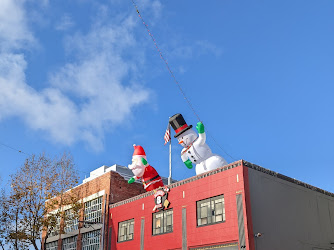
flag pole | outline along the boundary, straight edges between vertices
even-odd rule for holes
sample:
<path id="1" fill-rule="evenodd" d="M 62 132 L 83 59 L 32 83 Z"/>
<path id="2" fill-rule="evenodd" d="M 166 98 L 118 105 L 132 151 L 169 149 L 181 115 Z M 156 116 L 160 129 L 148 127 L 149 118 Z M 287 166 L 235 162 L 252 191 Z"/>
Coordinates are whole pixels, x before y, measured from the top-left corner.
<path id="1" fill-rule="evenodd" d="M 172 161 L 171 154 L 172 150 L 171 145 L 171 141 L 172 141 L 170 138 L 169 145 L 169 170 L 168 185 L 169 185 L 171 184 L 172 176 L 171 159 Z M 169 131 L 170 129 L 170 125 L 168 125 L 169 127 Z"/>

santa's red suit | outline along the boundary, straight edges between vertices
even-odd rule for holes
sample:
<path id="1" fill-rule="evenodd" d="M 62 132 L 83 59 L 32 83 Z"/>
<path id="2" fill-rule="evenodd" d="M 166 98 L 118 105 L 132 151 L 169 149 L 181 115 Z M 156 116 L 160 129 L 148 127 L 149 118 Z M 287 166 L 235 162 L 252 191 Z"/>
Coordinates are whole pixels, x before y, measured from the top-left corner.
<path id="1" fill-rule="evenodd" d="M 145 190 L 147 191 L 151 191 L 157 188 L 161 187 L 165 186 L 164 185 L 161 178 L 157 172 L 151 165 L 147 165 L 144 172 L 143 176 L 141 177 L 144 187 Z"/>
<path id="2" fill-rule="evenodd" d="M 134 147 L 133 160 L 133 164 L 129 165 L 129 167 L 133 172 L 135 176 L 133 177 L 127 182 L 132 183 L 136 180 L 140 179 L 142 180 L 144 187 L 145 191 L 151 191 L 157 188 L 161 187 L 165 186 L 164 185 L 161 178 L 155 169 L 147 163 L 146 156 L 146 154 L 142 146 L 133 145 Z M 143 169 L 144 173 L 141 171 L 136 171 L 139 169 Z M 140 163 L 135 161 L 138 161 L 139 159 Z M 136 168 L 136 164 L 138 165 Z"/>

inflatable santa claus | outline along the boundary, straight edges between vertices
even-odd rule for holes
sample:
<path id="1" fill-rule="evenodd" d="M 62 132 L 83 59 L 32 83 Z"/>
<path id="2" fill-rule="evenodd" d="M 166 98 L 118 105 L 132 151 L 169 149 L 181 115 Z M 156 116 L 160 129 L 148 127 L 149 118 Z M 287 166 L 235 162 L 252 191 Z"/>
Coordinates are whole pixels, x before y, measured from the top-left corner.
<path id="1" fill-rule="evenodd" d="M 145 152 L 142 146 L 133 145 L 134 147 L 134 151 L 132 159 L 132 164 L 128 165 L 129 169 L 131 169 L 134 175 L 128 182 L 130 184 L 134 182 L 139 179 L 141 179 L 143 184 L 146 191 L 151 191 L 157 188 L 161 187 L 165 186 L 164 185 L 161 178 L 157 172 L 153 167 L 149 165 L 147 161 Z"/>

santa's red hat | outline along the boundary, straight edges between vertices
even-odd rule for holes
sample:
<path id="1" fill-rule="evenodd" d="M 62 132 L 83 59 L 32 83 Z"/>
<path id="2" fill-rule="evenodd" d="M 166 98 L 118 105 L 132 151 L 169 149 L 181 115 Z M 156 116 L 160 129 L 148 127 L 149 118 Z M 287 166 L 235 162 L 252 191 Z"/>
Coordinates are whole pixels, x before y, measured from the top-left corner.
<path id="1" fill-rule="evenodd" d="M 141 156 L 146 158 L 146 154 L 142 146 L 138 145 L 138 146 L 134 144 L 133 147 L 134 147 L 134 151 L 133 156 Z"/>

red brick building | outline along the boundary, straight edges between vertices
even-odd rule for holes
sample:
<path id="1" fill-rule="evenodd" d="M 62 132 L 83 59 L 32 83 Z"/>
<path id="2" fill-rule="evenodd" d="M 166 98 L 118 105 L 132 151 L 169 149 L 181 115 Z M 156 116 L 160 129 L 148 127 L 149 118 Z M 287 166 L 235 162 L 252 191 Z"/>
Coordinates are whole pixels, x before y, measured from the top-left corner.
<path id="1" fill-rule="evenodd" d="M 83 209 L 80 218 L 67 222 L 64 228 L 65 234 L 60 234 L 60 227 L 64 226 L 64 222 L 59 218 L 57 226 L 47 238 L 45 243 L 45 232 L 43 233 L 42 242 L 42 247 L 46 243 L 46 250 L 60 250 L 83 249 L 81 250 L 100 249 L 101 245 L 106 245 L 105 239 L 107 239 L 108 211 L 108 204 L 118 202 L 123 200 L 145 192 L 140 182 L 129 185 L 126 180 L 132 176 L 132 171 L 125 167 L 117 165 L 110 166 L 112 167 L 103 166 L 91 172 L 89 177 L 83 180 L 83 183 L 74 188 L 75 192 L 80 194 L 80 198 L 83 203 Z M 62 210 L 71 212 L 70 207 L 64 207 Z"/>
<path id="2" fill-rule="evenodd" d="M 280 174 L 244 161 L 238 161 L 221 168 L 184 180 L 169 185 L 169 191 L 151 192 L 145 193 L 117 203 L 108 205 L 110 212 L 108 226 L 108 249 L 112 250 L 133 249 L 212 249 L 235 250 L 243 249 L 258 250 L 326 250 L 334 249 L 334 194 Z M 160 209 L 153 211 L 156 205 L 163 205 Z"/>

